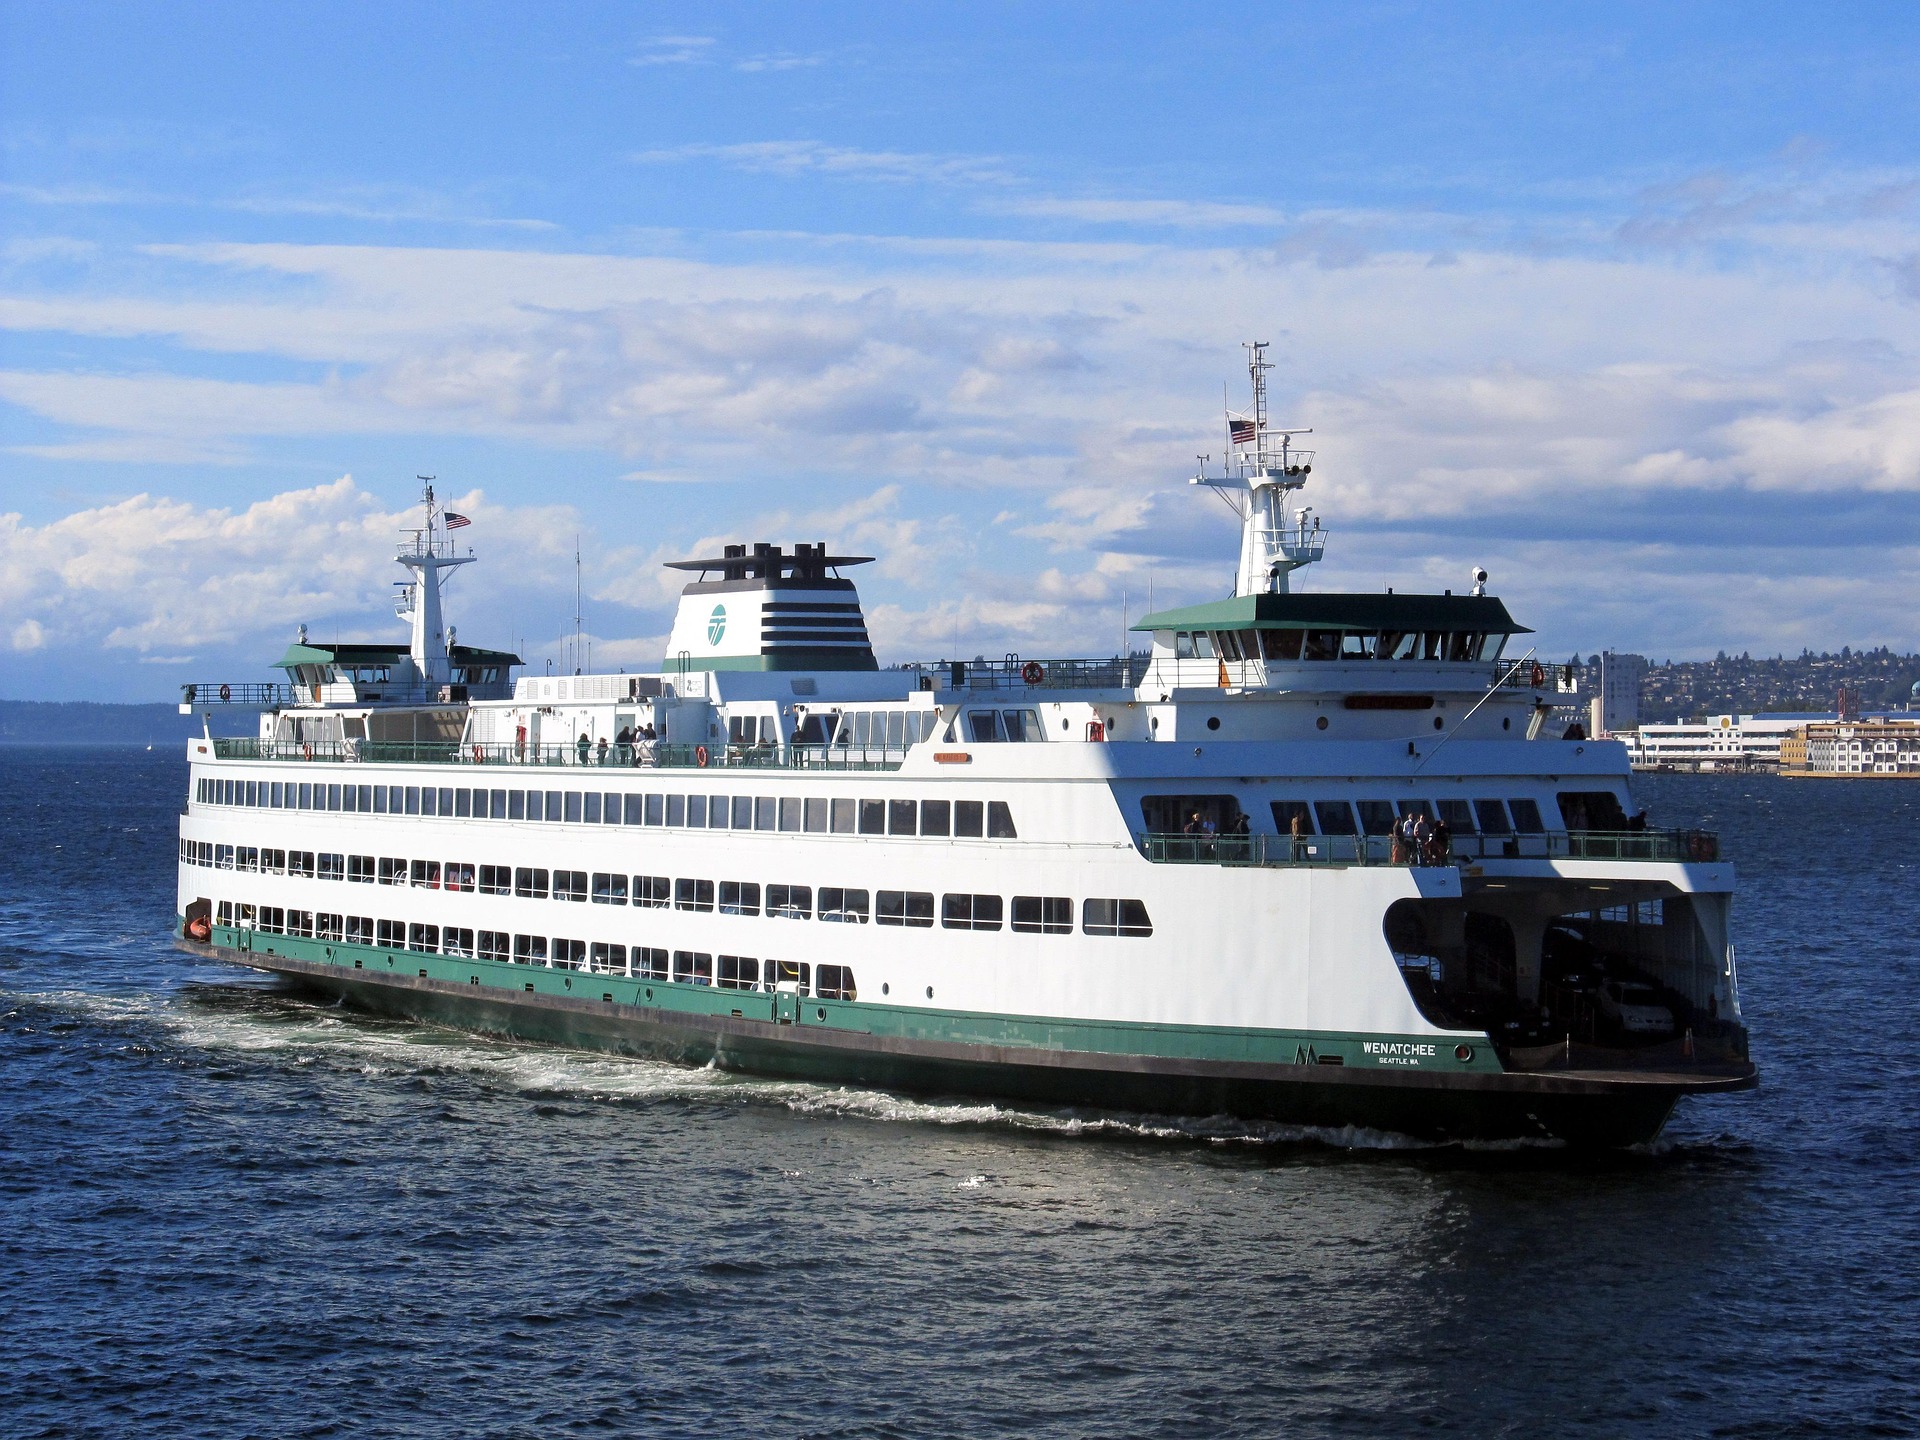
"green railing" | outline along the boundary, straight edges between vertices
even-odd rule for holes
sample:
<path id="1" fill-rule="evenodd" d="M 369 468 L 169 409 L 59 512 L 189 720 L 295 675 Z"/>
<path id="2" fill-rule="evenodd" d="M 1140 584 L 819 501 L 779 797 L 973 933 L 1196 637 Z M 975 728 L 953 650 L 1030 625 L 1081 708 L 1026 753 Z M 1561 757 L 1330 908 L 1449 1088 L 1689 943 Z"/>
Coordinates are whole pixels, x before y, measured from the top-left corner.
<path id="1" fill-rule="evenodd" d="M 1652 830 L 1644 831 L 1562 831 L 1528 835 L 1455 837 L 1443 855 L 1430 847 L 1422 854 L 1388 836 L 1332 835 L 1196 835 L 1148 833 L 1140 837 L 1145 858 L 1157 863 L 1241 866 L 1373 866 L 1454 865 L 1490 859 L 1574 859 L 1706 862 L 1719 859 L 1718 835 L 1702 830 Z"/>
<path id="2" fill-rule="evenodd" d="M 718 742 L 711 746 L 652 743 L 581 747 L 577 744 L 545 745 L 361 741 L 327 742 L 262 741 L 255 738 L 214 739 L 215 757 L 226 759 L 332 763 L 463 765 L 613 769 L 654 769 L 739 768 L 788 770 L 881 771 L 898 769 L 905 757 L 905 750 L 851 746 L 741 746 Z"/>

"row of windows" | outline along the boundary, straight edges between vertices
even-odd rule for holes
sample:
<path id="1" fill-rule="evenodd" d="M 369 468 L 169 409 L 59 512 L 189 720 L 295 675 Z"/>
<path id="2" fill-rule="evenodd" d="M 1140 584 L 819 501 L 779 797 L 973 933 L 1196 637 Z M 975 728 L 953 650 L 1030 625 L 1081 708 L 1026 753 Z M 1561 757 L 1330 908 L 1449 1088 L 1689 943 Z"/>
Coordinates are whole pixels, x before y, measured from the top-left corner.
<path id="1" fill-rule="evenodd" d="M 384 883 L 562 901 L 722 914 L 917 928 L 932 928 L 936 912 L 933 892 L 783 884 L 548 869 L 541 867 L 513 867 L 323 854 L 318 866 L 312 853 L 183 841 L 180 850 L 184 863 L 330 879 L 384 877 Z M 1151 936 L 1152 926 L 1144 901 L 1116 898 L 1088 898 L 1082 905 L 1082 930 L 1089 935 Z M 942 928 L 998 931 L 1007 917 L 1002 896 L 995 894 L 949 893 L 940 897 L 939 918 Z M 1011 929 L 1016 933 L 1067 934 L 1073 931 L 1073 901 L 1068 897 L 1015 895 L 1012 901 Z"/>
<path id="2" fill-rule="evenodd" d="M 708 952 L 672 951 L 660 948 L 429 924 L 220 901 L 217 923 L 252 928 L 260 932 L 467 958 L 474 958 L 651 980 L 773 992 L 790 987 L 800 995 L 826 999 L 856 1000 L 857 988 L 851 967 L 728 955 L 715 956 Z"/>
<path id="3" fill-rule="evenodd" d="M 1496 659 L 1505 644 L 1506 635 L 1474 632 L 1422 631 L 1411 632 L 1340 629 L 1306 630 L 1247 630 L 1175 632 L 1175 658 L 1282 661 L 1393 660 L 1468 661 Z"/>
<path id="4" fill-rule="evenodd" d="M 1008 805 L 1003 801 L 887 800 L 817 797 L 680 794 L 368 785 L 202 778 L 195 784 L 198 803 L 257 808 L 677 828 L 1001 839 L 1018 839 Z"/>
<path id="5" fill-rule="evenodd" d="M 1455 835 L 1482 834 L 1492 836 L 1546 833 L 1538 805 L 1532 798 L 1492 799 L 1403 800 L 1398 802 L 1383 799 L 1341 800 L 1278 800 L 1270 803 L 1276 827 L 1280 834 L 1289 834 L 1297 817 L 1303 834 L 1384 836 L 1391 833 L 1398 818 L 1412 814 L 1443 820 Z"/>

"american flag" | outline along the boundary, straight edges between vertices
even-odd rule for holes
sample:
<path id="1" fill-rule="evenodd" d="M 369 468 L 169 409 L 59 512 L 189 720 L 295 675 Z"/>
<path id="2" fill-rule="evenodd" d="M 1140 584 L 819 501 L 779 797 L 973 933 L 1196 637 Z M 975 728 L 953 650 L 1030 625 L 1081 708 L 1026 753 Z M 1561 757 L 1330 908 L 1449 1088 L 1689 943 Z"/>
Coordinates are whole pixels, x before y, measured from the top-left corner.
<path id="1" fill-rule="evenodd" d="M 1251 419 L 1230 418 L 1229 423 L 1230 444 L 1239 445 L 1254 443 L 1256 437 L 1256 422 Z"/>
<path id="2" fill-rule="evenodd" d="M 444 513 L 443 518 L 445 529 L 450 530 L 461 528 L 471 524 L 470 518 L 449 511 Z"/>

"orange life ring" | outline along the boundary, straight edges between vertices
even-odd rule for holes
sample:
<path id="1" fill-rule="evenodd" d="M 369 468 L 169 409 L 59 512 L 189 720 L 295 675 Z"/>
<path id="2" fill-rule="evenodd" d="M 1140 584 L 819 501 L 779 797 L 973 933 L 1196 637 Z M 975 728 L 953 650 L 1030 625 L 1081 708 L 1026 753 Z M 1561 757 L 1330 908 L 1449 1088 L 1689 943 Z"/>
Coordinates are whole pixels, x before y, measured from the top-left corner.
<path id="1" fill-rule="evenodd" d="M 186 938 L 197 943 L 207 943 L 211 937 L 211 924 L 204 916 L 197 916 L 187 922 L 185 929 Z"/>
<path id="2" fill-rule="evenodd" d="M 1023 665 L 1021 672 L 1021 676 L 1024 683 L 1030 686 L 1035 686 L 1043 683 L 1045 676 L 1045 669 L 1039 662 L 1030 660 Z"/>
<path id="3" fill-rule="evenodd" d="M 224 702 L 231 701 L 231 689 L 229 684 L 223 683 L 219 689 L 219 693 L 220 699 Z"/>
<path id="4" fill-rule="evenodd" d="M 1546 679 L 1543 667 L 1537 661 L 1532 663 L 1530 673 L 1530 683 L 1535 688 L 1543 687 Z"/>
<path id="5" fill-rule="evenodd" d="M 710 759 L 709 751 L 705 745 L 697 745 L 695 751 L 696 764 L 701 768 L 705 768 L 709 765 Z"/>

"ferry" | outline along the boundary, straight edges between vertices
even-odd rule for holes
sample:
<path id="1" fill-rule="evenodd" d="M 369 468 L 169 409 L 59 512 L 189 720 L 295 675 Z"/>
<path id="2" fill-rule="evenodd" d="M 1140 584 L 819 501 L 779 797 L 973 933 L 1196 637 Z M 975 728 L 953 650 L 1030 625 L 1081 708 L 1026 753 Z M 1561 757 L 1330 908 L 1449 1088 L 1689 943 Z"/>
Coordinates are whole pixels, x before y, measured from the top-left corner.
<path id="1" fill-rule="evenodd" d="M 1462 594 L 1313 592 L 1297 583 L 1330 537 L 1303 497 L 1316 456 L 1267 420 L 1264 346 L 1250 345 L 1251 406 L 1227 414 L 1224 468 L 1191 479 L 1229 500 L 1241 525 L 1233 594 L 1144 616 L 1133 652 L 1109 658 L 1019 657 L 880 664 L 849 572 L 870 560 L 817 543 L 734 545 L 674 564 L 687 575 L 662 666 L 644 674 L 527 675 L 518 655 L 459 644 L 442 599 L 447 574 L 475 560 L 431 487 L 396 556 L 409 643 L 297 641 L 278 662 L 284 681 L 187 685 L 181 711 L 258 710 L 257 735 L 188 741 L 190 784 L 179 832 L 177 943 L 371 1010 L 516 1038 L 825 1083 L 1110 1111 L 1209 1116 L 1447 1141 L 1546 1139 L 1593 1147 L 1652 1142 L 1682 1097 L 1753 1087 L 1728 919 L 1735 873 L 1711 832 L 1652 828 L 1633 802 L 1626 749 L 1555 723 L 1549 678 L 1481 570 Z"/>

